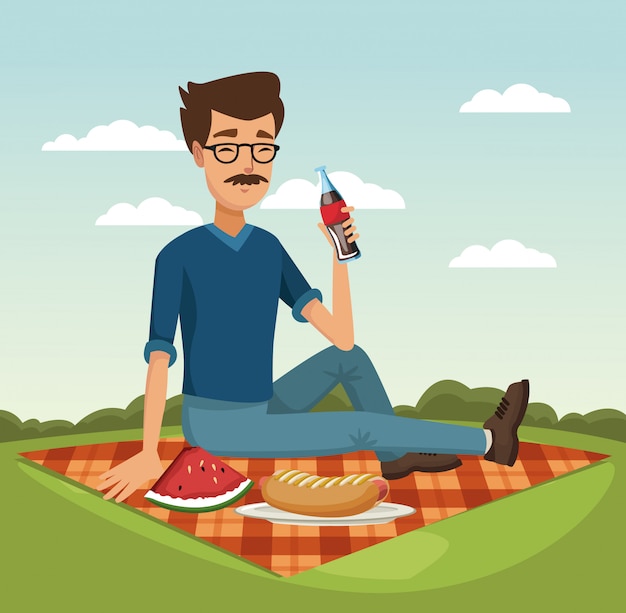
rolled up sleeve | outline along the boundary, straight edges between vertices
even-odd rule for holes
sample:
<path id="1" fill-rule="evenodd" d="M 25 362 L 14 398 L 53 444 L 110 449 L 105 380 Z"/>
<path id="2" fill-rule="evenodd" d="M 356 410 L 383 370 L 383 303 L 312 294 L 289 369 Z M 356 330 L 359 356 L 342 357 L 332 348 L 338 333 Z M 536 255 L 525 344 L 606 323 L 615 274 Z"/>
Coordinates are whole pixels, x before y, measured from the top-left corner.
<path id="1" fill-rule="evenodd" d="M 315 288 L 313 288 L 304 293 L 295 303 L 292 308 L 292 315 L 297 321 L 302 322 L 307 322 L 307 320 L 302 314 L 302 309 L 312 300 L 316 298 L 321 302 L 323 301 L 321 291 Z"/>
<path id="2" fill-rule="evenodd" d="M 312 300 L 316 298 L 322 302 L 322 295 L 319 289 L 311 288 L 311 287 L 293 261 L 281 245 L 282 253 L 282 273 L 280 297 L 292 310 L 292 315 L 299 323 L 308 321 L 302 315 L 302 309 Z"/>
<path id="3" fill-rule="evenodd" d="M 173 343 L 179 315 L 182 289 L 182 267 L 174 254 L 165 249 L 159 255 L 156 260 L 153 287 L 149 339 L 144 348 L 144 359 L 149 363 L 151 351 L 163 351 L 170 355 L 169 367 L 176 361 L 177 353 Z"/>
<path id="4" fill-rule="evenodd" d="M 147 342 L 144 348 L 144 359 L 148 364 L 150 360 L 150 354 L 155 351 L 161 351 L 169 354 L 170 357 L 168 366 L 172 366 L 177 358 L 177 352 L 173 344 L 162 340 L 152 340 Z"/>

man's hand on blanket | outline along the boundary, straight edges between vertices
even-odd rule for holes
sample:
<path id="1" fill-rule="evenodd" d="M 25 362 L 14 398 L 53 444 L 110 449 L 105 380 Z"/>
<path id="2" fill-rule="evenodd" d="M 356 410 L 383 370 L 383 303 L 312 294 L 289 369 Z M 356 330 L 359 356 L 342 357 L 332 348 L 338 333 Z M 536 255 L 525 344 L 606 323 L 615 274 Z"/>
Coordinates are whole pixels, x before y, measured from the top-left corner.
<path id="1" fill-rule="evenodd" d="M 103 482 L 97 486 L 98 491 L 110 490 L 102 496 L 106 500 L 115 497 L 116 503 L 124 500 L 145 483 L 150 480 L 160 477 L 164 470 L 158 454 L 156 451 L 142 451 L 100 475 Z"/>

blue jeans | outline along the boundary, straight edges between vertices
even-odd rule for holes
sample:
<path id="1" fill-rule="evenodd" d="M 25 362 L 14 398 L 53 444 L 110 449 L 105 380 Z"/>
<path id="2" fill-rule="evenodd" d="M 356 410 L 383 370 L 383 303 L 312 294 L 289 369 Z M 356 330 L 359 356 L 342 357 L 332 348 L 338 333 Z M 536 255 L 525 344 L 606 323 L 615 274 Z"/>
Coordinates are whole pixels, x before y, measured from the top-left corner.
<path id="1" fill-rule="evenodd" d="M 483 429 L 396 416 L 376 371 L 367 354 L 356 345 L 351 351 L 342 351 L 333 345 L 310 358 L 287 373 L 274 383 L 274 395 L 269 401 L 254 403 L 230 402 L 184 395 L 182 421 L 184 435 L 188 442 L 219 456 L 259 458 L 306 457 L 351 453 L 360 450 L 373 450 L 380 461 L 392 461 L 411 451 L 481 455 L 485 453 L 486 439 Z M 343 386 L 355 410 L 330 412 L 309 411 L 339 383 Z"/>

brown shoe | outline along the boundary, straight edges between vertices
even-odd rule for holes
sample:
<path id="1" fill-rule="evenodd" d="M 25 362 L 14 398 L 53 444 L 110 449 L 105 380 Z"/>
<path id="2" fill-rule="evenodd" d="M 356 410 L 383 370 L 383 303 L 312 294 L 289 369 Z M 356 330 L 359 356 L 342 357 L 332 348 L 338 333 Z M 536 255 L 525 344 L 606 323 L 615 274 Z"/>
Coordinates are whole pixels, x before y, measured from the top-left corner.
<path id="1" fill-rule="evenodd" d="M 411 452 L 393 461 L 381 462 L 381 466 L 382 476 L 388 480 L 400 479 L 415 471 L 422 472 L 441 472 L 451 470 L 461 466 L 462 462 L 455 454 L 445 454 L 414 452 Z"/>
<path id="2" fill-rule="evenodd" d="M 525 414 L 529 397 L 529 380 L 524 380 L 509 385 L 506 393 L 495 412 L 482 426 L 486 429 L 492 430 L 493 438 L 492 446 L 485 455 L 485 459 L 501 464 L 513 466 L 517 458 L 519 445 L 517 430 Z"/>

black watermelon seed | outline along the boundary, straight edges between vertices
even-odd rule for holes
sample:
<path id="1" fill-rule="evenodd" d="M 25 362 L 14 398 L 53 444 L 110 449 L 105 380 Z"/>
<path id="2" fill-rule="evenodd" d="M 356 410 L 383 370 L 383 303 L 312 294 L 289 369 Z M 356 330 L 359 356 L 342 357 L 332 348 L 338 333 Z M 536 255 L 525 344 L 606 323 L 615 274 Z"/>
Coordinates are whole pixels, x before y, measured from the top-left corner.
<path id="1" fill-rule="evenodd" d="M 223 472 L 224 474 L 225 470 L 224 467 L 221 467 L 221 472 Z"/>
<path id="2" fill-rule="evenodd" d="M 182 485 L 179 485 L 178 488 L 179 492 L 182 488 Z"/>
<path id="3" fill-rule="evenodd" d="M 204 473 L 205 470 L 204 465 L 203 467 L 202 465 L 201 469 Z"/>

